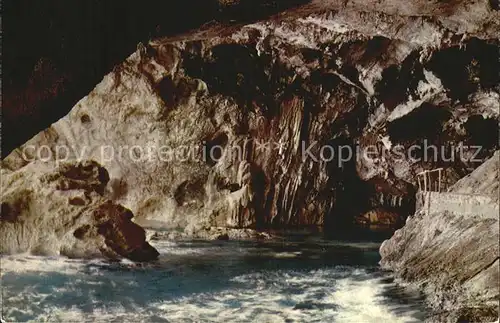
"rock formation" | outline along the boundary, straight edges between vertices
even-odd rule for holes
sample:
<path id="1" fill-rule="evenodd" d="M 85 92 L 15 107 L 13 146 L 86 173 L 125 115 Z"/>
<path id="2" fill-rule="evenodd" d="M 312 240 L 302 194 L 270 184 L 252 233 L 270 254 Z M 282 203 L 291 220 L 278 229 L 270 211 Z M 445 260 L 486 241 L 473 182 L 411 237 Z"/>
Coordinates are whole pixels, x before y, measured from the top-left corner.
<path id="1" fill-rule="evenodd" d="M 195 239 L 204 240 L 236 240 L 240 241 L 249 240 L 253 241 L 260 240 L 269 240 L 276 237 L 267 232 L 261 232 L 251 229 L 238 229 L 223 227 L 207 227 L 205 228 L 196 228 L 196 230 L 191 232 L 179 231 L 151 231 L 151 240 L 191 240 Z"/>
<path id="2" fill-rule="evenodd" d="M 157 258 L 158 252 L 147 242 L 144 229 L 131 221 L 133 215 L 131 211 L 105 198 L 109 176 L 105 169 L 93 161 L 84 161 L 77 163 L 67 163 L 59 165 L 37 161 L 17 171 L 11 172 L 2 169 L 2 197 L 0 227 L 0 253 L 5 254 L 23 253 L 27 252 L 40 255 L 62 255 L 81 258 L 102 257 L 113 259 L 127 258 L 136 261 L 151 261 Z"/>
<path id="3" fill-rule="evenodd" d="M 477 206 L 475 214 L 463 214 L 465 198 L 454 208 L 449 208 L 443 212 L 428 214 L 425 209 L 419 209 L 415 215 L 409 218 L 404 227 L 396 232 L 392 238 L 384 242 L 380 250 L 382 258 L 381 265 L 394 271 L 402 280 L 423 288 L 435 313 L 429 318 L 433 322 L 492 322 L 498 319 L 499 303 L 499 235 L 498 200 L 500 192 L 498 186 L 500 179 L 500 152 L 497 152 L 493 157 L 468 176 L 455 184 L 449 191 L 453 194 L 474 194 L 491 198 L 490 204 L 496 209 L 496 214 L 484 214 Z M 448 195 L 433 197 L 432 203 L 441 203 Z"/>
<path id="4" fill-rule="evenodd" d="M 391 228 L 400 227 L 399 221 L 401 220 L 399 215 L 397 213 L 388 211 L 383 209 L 376 208 L 376 209 L 371 210 L 360 216 L 355 219 L 356 223 L 363 227 L 366 227 L 373 230 L 382 230 L 387 228 Z"/>
<path id="5" fill-rule="evenodd" d="M 216 0 L 192 0 L 174 1 L 150 0 L 147 5 L 140 5 L 134 1 L 105 2 L 97 0 L 54 1 L 50 3 L 21 0 L 5 3 L 2 7 L 4 20 L 2 27 L 3 32 L 2 75 L 3 82 L 2 101 L 2 158 L 37 133 L 68 113 L 75 103 L 90 92 L 98 82 L 118 64 L 122 62 L 135 50 L 137 43 L 153 38 L 181 33 L 205 24 L 247 22 L 266 17 L 309 0 L 240 0 L 236 1 Z"/>
<path id="6" fill-rule="evenodd" d="M 357 223 L 382 222 L 392 227 L 407 224 L 381 247 L 382 265 L 395 271 L 400 278 L 425 289 L 435 313 L 430 320 L 455 322 L 462 319 L 472 321 L 495 320 L 498 310 L 498 218 L 480 213 L 465 215 L 456 210 L 431 213 L 415 212 L 418 172 L 442 167 L 446 186 L 452 186 L 450 194 L 492 194 L 498 187 L 496 156 L 470 174 L 498 149 L 500 13 L 494 1 L 313 0 L 309 1 L 200 1 L 207 11 L 175 30 L 182 31 L 208 21 L 203 27 L 174 37 L 161 37 L 153 22 L 168 20 L 154 5 L 136 14 L 149 21 L 154 32 L 142 28 L 130 39 L 153 37 L 138 44 L 135 52 L 111 70 L 131 44 L 126 40 L 99 66 L 101 53 L 91 46 L 80 51 L 79 38 L 59 39 L 73 53 L 90 61 L 89 65 L 71 65 L 71 54 L 46 60 L 44 54 L 19 70 L 17 64 L 8 64 L 7 77 L 5 100 L 8 134 L 15 134 L 6 144 L 9 155 L 2 160 L 2 212 L 0 231 L 2 253 L 60 254 L 75 257 L 105 256 L 113 259 L 124 257 L 139 261 L 156 259 L 158 253 L 147 243 L 145 231 L 130 219 L 162 228 L 177 229 L 180 234 L 211 239 L 267 238 L 252 229 L 321 226 L 328 232 L 350 228 Z M 15 150 L 10 151 L 29 136 L 51 123 L 55 122 Z M 73 102 L 85 94 L 106 73 L 101 82 L 72 108 Z M 33 45 L 16 41 L 28 53 Z M 113 38 L 120 29 L 114 29 L 104 39 Z M 250 14 L 256 6 L 263 11 Z M 231 13 L 222 18 L 217 12 Z"/>
<path id="7" fill-rule="evenodd" d="M 432 144 L 444 149 L 447 157 L 457 151 L 459 142 L 483 147 L 478 159 L 488 157 L 498 147 L 497 118 L 499 113 L 498 58 L 499 13 L 489 1 L 431 3 L 388 1 L 314 1 L 252 24 L 229 26 L 217 23 L 174 38 L 159 38 L 138 46 L 137 51 L 105 77 L 88 96 L 79 101 L 67 115 L 3 159 L 2 167 L 13 171 L 22 169 L 33 160 L 66 160 L 93 159 L 105 166 L 110 174 L 110 198 L 132 210 L 140 223 L 142 219 L 155 220 L 171 228 L 224 227 L 244 227 L 325 226 L 328 230 L 351 224 L 354 217 L 379 207 L 393 208 L 405 216 L 413 212 L 416 172 L 438 166 L 445 168 L 448 180 L 452 182 L 467 174 L 477 164 L 459 159 L 432 158 L 420 161 L 409 158 L 407 154 L 412 145 Z M 375 146 L 379 148 L 371 158 L 355 151 Z M 392 149 L 402 146 L 403 158 Z M 462 147 L 465 155 L 472 156 L 473 150 Z"/>

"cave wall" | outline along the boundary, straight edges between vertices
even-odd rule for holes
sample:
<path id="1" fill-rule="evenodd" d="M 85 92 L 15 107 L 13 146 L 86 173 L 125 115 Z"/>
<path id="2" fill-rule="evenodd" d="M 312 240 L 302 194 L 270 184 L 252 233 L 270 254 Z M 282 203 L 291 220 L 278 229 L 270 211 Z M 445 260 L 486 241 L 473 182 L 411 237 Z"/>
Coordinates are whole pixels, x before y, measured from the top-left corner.
<path id="1" fill-rule="evenodd" d="M 342 226 L 351 223 L 353 217 L 378 206 L 379 195 L 401 198 L 411 204 L 415 188 L 415 174 L 428 168 L 444 167 L 452 180 L 475 166 L 467 162 L 438 160 L 417 162 L 396 156 L 390 149 L 399 143 L 406 152 L 412 145 L 454 143 L 465 140 L 483 142 L 485 136 L 478 135 L 476 124 L 489 123 L 499 116 L 499 78 L 489 71 L 498 68 L 498 61 L 492 54 L 499 46 L 494 24 L 482 29 L 472 17 L 459 28 L 450 21 L 463 19 L 462 4 L 457 5 L 456 11 L 444 17 L 421 18 L 388 12 L 362 13 L 353 1 L 353 9 L 344 11 L 304 8 L 260 22 L 237 27 L 199 31 L 175 38 L 158 38 L 138 47 L 137 51 L 105 77 L 88 96 L 79 101 L 67 115 L 14 151 L 2 161 L 2 168 L 13 170 L 25 167 L 27 159 L 53 158 L 57 151 L 66 159 L 94 159 L 107 168 L 111 178 L 107 196 L 131 209 L 138 219 L 154 219 L 169 227 L 195 229 L 201 226 L 255 227 Z M 341 164 L 338 156 L 325 160 L 303 157 L 303 146 L 313 145 L 310 154 L 318 158 L 324 145 L 335 148 L 376 146 L 381 148 L 372 159 L 357 153 Z M 158 155 L 148 156 L 146 147 L 157 153 L 164 147 L 177 151 L 190 147 L 197 147 L 190 157 L 161 160 Z M 496 15 L 487 2 L 479 2 L 484 15 L 481 24 L 487 24 Z M 205 158 L 206 151 L 215 146 L 223 148 L 212 158 Z M 499 143 L 481 152 L 482 157 L 490 156 Z M 49 148 L 37 156 L 36 152 L 45 145 Z M 461 34 L 463 28 L 470 29 L 471 34 Z M 240 154 L 235 160 L 233 150 Z"/>
<path id="2" fill-rule="evenodd" d="M 230 25 L 260 19 L 308 1 L 304 0 L 271 1 L 267 0 L 247 1 L 194 0 L 174 1 L 149 0 L 138 6 L 137 1 L 127 0 L 105 1 L 89 0 L 59 1 L 13 0 L 2 2 L 3 21 L 2 26 L 2 81 L 2 121 L 2 157 L 6 156 L 15 148 L 68 113 L 75 104 L 92 90 L 99 81 L 117 65 L 124 61 L 136 48 L 137 43 L 156 38 L 180 34 L 208 23 Z"/>

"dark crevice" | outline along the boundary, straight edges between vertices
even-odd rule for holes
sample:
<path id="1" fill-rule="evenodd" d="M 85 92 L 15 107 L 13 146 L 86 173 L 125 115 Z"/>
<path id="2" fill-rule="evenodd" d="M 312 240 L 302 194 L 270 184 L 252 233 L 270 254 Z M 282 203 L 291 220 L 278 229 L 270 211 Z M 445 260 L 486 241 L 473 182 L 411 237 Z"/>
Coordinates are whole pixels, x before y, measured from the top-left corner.
<path id="1" fill-rule="evenodd" d="M 176 105 L 178 101 L 177 94 L 177 88 L 170 76 L 168 76 L 164 78 L 156 85 L 156 89 L 155 89 L 157 93 L 164 102 L 166 106 L 171 107 L 175 106 Z"/>
<path id="2" fill-rule="evenodd" d="M 387 127 L 388 133 L 392 142 L 401 144 L 413 142 L 417 140 L 421 140 L 426 139 L 431 142 L 435 141 L 442 133 L 444 122 L 451 118 L 451 113 L 443 108 L 440 108 L 428 103 L 424 103 L 418 108 L 405 115 L 400 118 L 388 123 Z"/>
<path id="3" fill-rule="evenodd" d="M 499 137 L 498 120 L 494 118 L 490 118 L 486 119 L 481 115 L 474 115 L 469 117 L 464 126 L 466 133 L 466 138 L 467 144 L 480 146 L 483 149 L 490 152 L 498 149 L 499 141 Z"/>
<path id="4" fill-rule="evenodd" d="M 205 143 L 204 148 L 203 146 L 205 159 L 210 166 L 214 166 L 222 156 L 224 149 L 228 142 L 228 137 L 225 133 L 221 133 L 210 139 L 204 141 Z"/>
<path id="5" fill-rule="evenodd" d="M 90 123 L 91 119 L 90 119 L 89 115 L 85 114 L 83 114 L 80 118 L 81 123 L 86 124 L 86 123 Z"/>
<path id="6" fill-rule="evenodd" d="M 356 169 L 356 156 L 354 155 L 349 160 L 341 162 L 337 153 L 329 164 L 329 181 L 328 186 L 332 188 L 334 192 L 335 202 L 334 208 L 326 215 L 324 225 L 325 231 L 335 235 L 346 233 L 353 224 L 352 219 L 359 214 L 364 212 L 369 209 L 369 186 L 359 178 Z M 344 137 L 340 137 L 329 142 L 328 145 L 334 148 L 338 152 L 341 147 L 350 147 L 352 152 L 355 154 L 355 145 L 351 138 Z M 333 195 L 332 192 L 325 192 L 325 194 Z"/>
<path id="7" fill-rule="evenodd" d="M 173 196 L 178 206 L 184 206 L 187 204 L 191 205 L 194 204 L 197 206 L 203 205 L 203 203 L 205 196 L 204 181 L 201 179 L 194 179 L 185 181 L 178 186 L 175 190 Z"/>
<path id="8" fill-rule="evenodd" d="M 496 0 L 489 0 L 490 7 L 494 10 L 498 11 L 500 7 L 500 1 Z"/>
<path id="9" fill-rule="evenodd" d="M 498 59 L 498 44 L 490 44 L 477 38 L 473 38 L 464 45 L 460 47 L 456 46 L 438 51 L 434 54 L 426 65 L 427 68 L 434 72 L 441 80 L 443 85 L 448 91 L 450 98 L 466 102 L 470 94 L 477 90 L 479 86 L 485 89 L 492 89 L 500 83 L 500 62 Z"/>
<path id="10" fill-rule="evenodd" d="M 211 93 L 219 93 L 224 95 L 233 97 L 239 105 L 247 111 L 254 111 L 257 109 L 268 115 L 276 112 L 277 107 L 273 97 L 268 95 L 271 93 L 269 78 L 265 73 L 266 68 L 264 59 L 258 56 L 255 48 L 251 48 L 246 46 L 235 44 L 225 44 L 216 46 L 212 49 L 210 55 L 203 57 L 199 54 L 184 54 L 184 64 L 186 71 L 189 76 L 202 79 L 206 82 Z"/>
<path id="11" fill-rule="evenodd" d="M 252 165 L 251 170 L 252 175 L 251 186 L 253 194 L 252 202 L 255 208 L 255 223 L 257 228 L 261 229 L 265 227 L 265 215 L 266 210 L 270 207 L 269 203 L 269 199 L 272 199 L 272 195 L 268 191 L 269 186 L 270 188 L 269 182 L 264 172 L 261 168 L 256 165 Z"/>
<path id="12" fill-rule="evenodd" d="M 391 65 L 382 72 L 382 78 L 375 86 L 375 91 L 379 100 L 384 103 L 385 107 L 391 110 L 401 103 L 407 100 L 410 95 L 415 96 L 420 81 L 426 79 L 423 73 L 423 69 L 419 61 L 420 52 L 416 51 L 406 57 L 404 61 L 399 65 Z"/>

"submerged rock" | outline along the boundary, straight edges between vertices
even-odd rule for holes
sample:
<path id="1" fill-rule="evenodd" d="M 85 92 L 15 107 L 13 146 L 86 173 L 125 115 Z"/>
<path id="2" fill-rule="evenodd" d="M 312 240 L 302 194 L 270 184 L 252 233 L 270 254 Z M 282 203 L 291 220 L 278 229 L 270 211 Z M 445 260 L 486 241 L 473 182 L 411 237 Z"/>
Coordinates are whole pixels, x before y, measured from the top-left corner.
<path id="1" fill-rule="evenodd" d="M 145 231 L 132 221 L 133 215 L 130 210 L 105 198 L 105 192 L 109 179 L 107 170 L 94 161 L 73 162 L 59 165 L 37 161 L 29 164 L 19 170 L 11 172 L 2 168 L 2 197 L 0 225 L 1 254 L 30 253 L 40 255 L 61 255 L 80 258 L 105 257 L 113 259 L 126 258 L 136 261 L 148 261 L 155 260 L 159 254 L 146 240 Z"/>
<path id="2" fill-rule="evenodd" d="M 252 229 L 243 229 L 219 227 L 210 227 L 208 228 L 198 228 L 193 230 L 175 231 L 169 231 L 165 232 L 161 231 L 149 231 L 151 235 L 151 240 L 181 240 L 185 239 L 218 240 L 226 241 L 229 240 L 268 240 L 274 238 L 270 233 L 257 231 Z"/>
<path id="3" fill-rule="evenodd" d="M 409 218 L 405 226 L 396 232 L 392 238 L 384 242 L 380 249 L 382 267 L 393 270 L 403 280 L 421 287 L 427 295 L 429 303 L 434 310 L 430 322 L 492 322 L 498 319 L 499 285 L 499 248 L 498 187 L 500 163 L 498 151 L 494 156 L 475 171 L 452 187 L 449 193 L 435 194 L 431 203 L 439 204 L 450 198 L 450 194 L 462 195 L 458 206 L 443 212 L 428 214 L 425 208 L 421 208 L 415 215 Z M 491 206 L 497 210 L 496 215 L 482 213 L 480 207 L 476 207 L 476 214 L 463 214 L 467 203 L 475 203 L 473 199 L 466 199 L 470 196 L 461 194 L 474 194 L 489 198 Z M 462 192 L 467 187 L 467 193 Z"/>

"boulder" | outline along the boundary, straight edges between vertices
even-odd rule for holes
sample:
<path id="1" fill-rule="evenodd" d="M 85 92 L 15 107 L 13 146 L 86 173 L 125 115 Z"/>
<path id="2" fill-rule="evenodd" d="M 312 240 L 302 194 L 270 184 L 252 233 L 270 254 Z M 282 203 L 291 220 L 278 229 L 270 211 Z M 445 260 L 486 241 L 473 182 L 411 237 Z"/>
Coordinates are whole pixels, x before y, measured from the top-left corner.
<path id="1" fill-rule="evenodd" d="M 2 170 L 2 191 L 0 227 L 0 250 L 2 254 L 30 253 L 40 255 L 61 255 L 80 258 L 103 257 L 114 259 L 126 258 L 136 261 L 154 261 L 160 254 L 146 241 L 145 230 L 132 221 L 133 215 L 130 210 L 106 198 L 106 190 L 109 179 L 108 171 L 94 161 L 73 162 L 57 165 L 51 162 L 47 163 L 36 161 L 16 171 Z"/>

